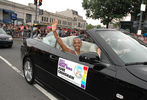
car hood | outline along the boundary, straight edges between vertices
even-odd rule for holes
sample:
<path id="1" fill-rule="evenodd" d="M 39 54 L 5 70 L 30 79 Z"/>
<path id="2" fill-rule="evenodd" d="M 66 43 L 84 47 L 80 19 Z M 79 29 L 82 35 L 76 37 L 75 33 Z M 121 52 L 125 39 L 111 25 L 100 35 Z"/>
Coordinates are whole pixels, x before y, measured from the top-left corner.
<path id="1" fill-rule="evenodd" d="M 127 69 L 129 72 L 138 78 L 140 78 L 142 80 L 147 82 L 147 65 L 131 65 L 133 66 L 128 66 Z"/>
<path id="2" fill-rule="evenodd" d="M 5 34 L 4 34 L 0 34 L 0 37 L 3 38 L 8 38 L 12 36 Z"/>

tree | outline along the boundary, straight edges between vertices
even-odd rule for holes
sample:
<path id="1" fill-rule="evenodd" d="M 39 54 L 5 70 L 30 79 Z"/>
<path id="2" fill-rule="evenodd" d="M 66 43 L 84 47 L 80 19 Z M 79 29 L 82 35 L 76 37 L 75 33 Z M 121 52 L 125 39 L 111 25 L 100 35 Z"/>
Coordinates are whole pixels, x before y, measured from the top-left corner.
<path id="1" fill-rule="evenodd" d="M 142 1 L 143 0 L 130 0 L 130 4 L 131 6 L 130 10 L 130 14 L 134 16 L 135 18 L 132 20 L 136 20 L 137 16 L 141 15 L 139 14 L 140 12 L 140 8 Z M 146 4 L 147 5 L 147 0 L 144 0 L 144 4 Z M 147 13 L 147 7 L 146 8 L 146 12 L 143 13 Z"/>
<path id="2" fill-rule="evenodd" d="M 86 30 L 89 30 L 94 28 L 96 26 L 91 25 L 93 24 L 89 24 L 86 26 Z"/>
<path id="3" fill-rule="evenodd" d="M 108 28 L 109 23 L 114 19 L 119 19 L 125 16 L 129 13 L 131 9 L 130 0 L 83 0 L 82 5 L 83 7 L 86 11 L 86 16 L 94 19 L 101 19 L 101 22 Z"/>

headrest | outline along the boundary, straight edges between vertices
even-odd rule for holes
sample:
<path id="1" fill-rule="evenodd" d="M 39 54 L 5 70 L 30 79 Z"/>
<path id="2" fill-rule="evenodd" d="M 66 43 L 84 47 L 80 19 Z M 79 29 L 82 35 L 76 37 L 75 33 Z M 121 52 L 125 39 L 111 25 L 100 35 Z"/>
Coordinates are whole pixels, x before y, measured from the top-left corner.
<path id="1" fill-rule="evenodd" d="M 78 36 L 68 36 L 70 37 L 66 37 L 62 38 L 62 41 L 67 45 L 70 47 L 73 47 L 73 39 Z"/>

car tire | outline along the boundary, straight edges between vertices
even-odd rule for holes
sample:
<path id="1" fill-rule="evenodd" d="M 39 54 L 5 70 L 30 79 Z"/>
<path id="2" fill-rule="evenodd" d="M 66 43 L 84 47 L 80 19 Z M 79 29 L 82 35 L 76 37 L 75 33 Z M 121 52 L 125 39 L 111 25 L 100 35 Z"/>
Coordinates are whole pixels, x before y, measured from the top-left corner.
<path id="1" fill-rule="evenodd" d="M 25 79 L 27 82 L 28 83 L 32 85 L 34 82 L 34 76 L 35 78 L 34 73 L 34 67 L 31 60 L 28 58 L 27 57 L 24 61 L 23 66 L 23 72 Z"/>

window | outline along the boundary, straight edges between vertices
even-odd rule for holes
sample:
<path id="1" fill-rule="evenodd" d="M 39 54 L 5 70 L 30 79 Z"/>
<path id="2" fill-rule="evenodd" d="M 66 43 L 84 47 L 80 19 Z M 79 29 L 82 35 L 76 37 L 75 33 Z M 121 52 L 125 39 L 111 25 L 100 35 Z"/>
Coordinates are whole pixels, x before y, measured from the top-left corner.
<path id="1" fill-rule="evenodd" d="M 53 32 L 47 33 L 50 35 L 48 35 L 42 39 L 42 42 L 50 46 L 55 47 L 56 43 L 56 40 L 54 36 Z"/>
<path id="2" fill-rule="evenodd" d="M 80 25 L 82 24 L 78 23 L 78 27 L 82 26 Z"/>
<path id="3" fill-rule="evenodd" d="M 97 31 L 97 35 L 98 33 L 112 49 L 119 57 L 122 61 L 127 64 L 128 63 L 142 62 L 146 62 L 147 56 L 143 56 L 146 55 L 147 55 L 147 47 L 141 43 L 133 36 L 128 34 L 128 35 L 125 34 L 119 31 Z"/>
<path id="4" fill-rule="evenodd" d="M 32 15 L 30 14 L 26 14 L 26 23 L 33 21 L 32 20 Z"/>
<path id="5" fill-rule="evenodd" d="M 53 21 L 51 19 L 53 18 L 50 18 L 50 23 Z"/>
<path id="6" fill-rule="evenodd" d="M 77 19 L 78 18 L 74 17 L 73 21 L 77 21 Z"/>
<path id="7" fill-rule="evenodd" d="M 50 18 L 50 23 L 51 23 L 55 20 L 53 18 Z"/>
<path id="8" fill-rule="evenodd" d="M 61 24 L 61 20 L 58 20 L 58 24 Z"/>
<path id="9" fill-rule="evenodd" d="M 90 37 L 87 33 L 84 33 L 80 36 L 82 41 L 81 49 L 80 49 L 83 53 L 90 52 L 96 52 L 96 51 L 98 47 L 97 46 Z M 69 36 L 62 38 L 61 39 L 66 46 L 68 48 L 72 50 L 75 50 L 73 44 L 74 37 L 75 39 L 77 36 L 73 34 L 72 36 Z M 56 48 L 60 49 L 61 50 L 62 50 L 59 44 L 57 42 Z"/>
<path id="10" fill-rule="evenodd" d="M 67 25 L 67 22 L 65 21 L 63 21 L 63 25 Z"/>
<path id="11" fill-rule="evenodd" d="M 48 23 L 48 19 L 47 17 L 47 21 Z"/>
<path id="12" fill-rule="evenodd" d="M 0 30 L 0 34 L 6 34 L 6 33 L 1 27 Z"/>

